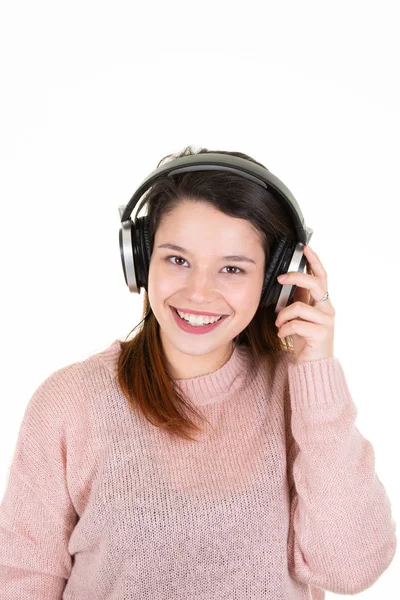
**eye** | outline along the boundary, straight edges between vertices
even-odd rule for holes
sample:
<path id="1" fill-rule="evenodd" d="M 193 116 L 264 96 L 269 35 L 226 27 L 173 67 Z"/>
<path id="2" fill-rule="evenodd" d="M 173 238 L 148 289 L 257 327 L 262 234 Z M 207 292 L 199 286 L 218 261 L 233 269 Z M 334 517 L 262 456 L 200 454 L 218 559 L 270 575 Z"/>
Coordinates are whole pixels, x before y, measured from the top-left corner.
<path id="1" fill-rule="evenodd" d="M 228 266 L 223 268 L 228 268 L 235 269 L 241 273 L 236 272 L 234 273 L 227 273 L 230 274 L 236 274 L 245 273 L 245 271 L 237 267 L 233 266 Z M 166 260 L 174 259 L 176 258 L 185 261 L 185 260 L 183 257 L 175 255 L 171 256 L 166 257 Z M 176 265 L 174 262 L 175 266 L 179 266 L 181 265 Z"/>

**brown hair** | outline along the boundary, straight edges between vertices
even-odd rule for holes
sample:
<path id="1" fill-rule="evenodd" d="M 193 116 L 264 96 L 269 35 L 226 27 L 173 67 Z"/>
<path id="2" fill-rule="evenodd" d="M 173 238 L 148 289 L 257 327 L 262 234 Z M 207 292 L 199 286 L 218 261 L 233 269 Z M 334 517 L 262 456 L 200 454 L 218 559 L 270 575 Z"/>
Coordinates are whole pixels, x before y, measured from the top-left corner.
<path id="1" fill-rule="evenodd" d="M 195 171 L 170 176 L 164 175 L 157 179 L 146 195 L 151 249 L 153 248 L 155 234 L 163 218 L 182 202 L 207 202 L 226 215 L 247 220 L 255 228 L 264 249 L 266 264 L 269 258 L 272 247 L 283 234 L 296 241 L 294 225 L 281 203 L 271 193 L 254 182 L 237 174 L 224 171 Z M 141 326 L 130 341 L 121 341 L 121 351 L 118 359 L 117 378 L 121 389 L 133 410 L 138 410 L 153 425 L 183 439 L 196 441 L 189 432 L 202 430 L 184 413 L 186 408 L 192 416 L 207 420 L 175 385 L 167 370 L 166 361 L 160 339 L 158 322 L 151 309 L 147 293 L 144 289 L 143 319 L 134 329 Z M 234 340 L 234 345 L 247 346 L 253 363 L 257 365 L 265 354 L 275 354 L 281 350 L 293 351 L 293 344 L 291 336 L 281 339 L 277 337 L 276 316 L 273 305 L 258 308 L 251 322 Z M 217 152 L 223 154 L 229 154 L 249 160 L 265 168 L 263 165 L 244 153 L 210 150 L 203 148 L 196 151 L 189 145 L 182 152 L 164 157 L 157 166 L 179 157 L 201 153 Z M 307 262 L 306 272 L 312 273 L 310 266 Z"/>

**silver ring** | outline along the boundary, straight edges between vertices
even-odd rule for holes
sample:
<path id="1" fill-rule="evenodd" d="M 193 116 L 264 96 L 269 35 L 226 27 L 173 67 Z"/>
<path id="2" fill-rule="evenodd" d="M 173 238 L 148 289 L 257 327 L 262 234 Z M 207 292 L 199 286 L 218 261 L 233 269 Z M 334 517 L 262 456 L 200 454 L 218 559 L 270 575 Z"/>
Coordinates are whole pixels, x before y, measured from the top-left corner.
<path id="1" fill-rule="evenodd" d="M 329 296 L 328 290 L 324 295 L 322 299 L 318 300 L 315 301 L 317 302 L 322 302 L 328 300 Z"/>

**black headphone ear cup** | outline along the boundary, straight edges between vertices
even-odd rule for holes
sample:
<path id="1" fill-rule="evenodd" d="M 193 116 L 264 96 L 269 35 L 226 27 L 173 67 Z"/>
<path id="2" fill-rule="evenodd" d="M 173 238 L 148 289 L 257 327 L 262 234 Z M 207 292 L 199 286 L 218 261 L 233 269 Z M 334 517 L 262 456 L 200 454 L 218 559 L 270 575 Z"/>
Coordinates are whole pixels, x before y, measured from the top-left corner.
<path id="1" fill-rule="evenodd" d="M 278 301 L 282 286 L 277 280 L 278 275 L 287 272 L 295 250 L 296 244 L 292 239 L 282 236 L 275 245 L 272 246 L 270 256 L 266 267 L 263 286 L 261 294 L 260 306 L 265 307 L 272 304 L 275 307 Z"/>
<path id="2" fill-rule="evenodd" d="M 144 216 L 142 217 L 138 217 L 135 221 L 135 236 L 136 242 L 134 246 L 134 260 L 135 270 L 137 274 L 137 285 L 139 292 L 142 287 L 148 292 L 148 274 L 151 256 L 151 245 L 148 222 L 148 216 Z"/>
<path id="3" fill-rule="evenodd" d="M 149 230 L 148 217 L 144 215 L 143 220 L 143 237 L 145 248 L 146 263 L 147 271 L 148 273 L 148 270 L 151 258 L 151 243 Z"/>

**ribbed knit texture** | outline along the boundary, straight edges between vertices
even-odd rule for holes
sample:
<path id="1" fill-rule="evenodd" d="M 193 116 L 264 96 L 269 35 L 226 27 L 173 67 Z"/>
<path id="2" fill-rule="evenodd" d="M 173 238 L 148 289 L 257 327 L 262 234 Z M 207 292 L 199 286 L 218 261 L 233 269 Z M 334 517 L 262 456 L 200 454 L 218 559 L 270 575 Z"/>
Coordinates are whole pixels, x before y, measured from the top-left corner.
<path id="1" fill-rule="evenodd" d="M 131 409 L 116 381 L 116 360 L 121 347 L 117 339 L 108 349 L 52 373 L 35 391 L 24 414 L 0 510 L 0 598 L 6 600 L 324 600 L 326 589 L 339 594 L 355 594 L 371 586 L 389 566 L 396 551 L 396 529 L 388 496 L 374 469 L 374 449 L 355 427 L 356 412 L 341 365 L 336 357 L 296 364 L 293 353 L 282 351 L 274 358 L 268 355 L 258 370 L 251 369 L 247 348 L 237 347 L 227 362 L 215 372 L 187 380 L 175 380 L 206 417 L 198 443 L 173 438 Z"/>

